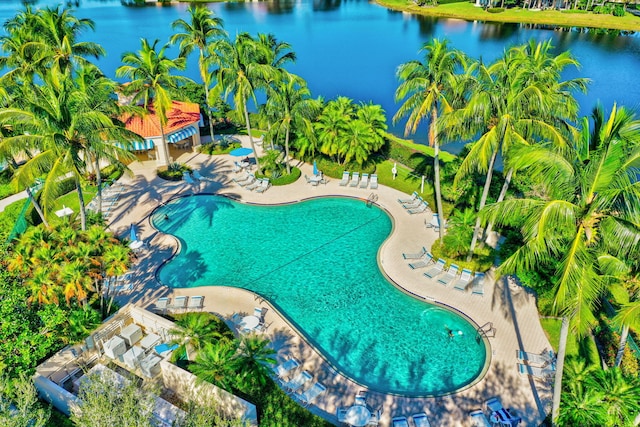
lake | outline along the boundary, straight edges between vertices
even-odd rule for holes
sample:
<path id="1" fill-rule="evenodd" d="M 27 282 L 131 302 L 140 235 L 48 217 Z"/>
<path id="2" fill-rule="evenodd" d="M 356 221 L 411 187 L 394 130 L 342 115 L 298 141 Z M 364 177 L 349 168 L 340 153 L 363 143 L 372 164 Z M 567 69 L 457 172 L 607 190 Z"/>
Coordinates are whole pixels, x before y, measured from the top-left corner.
<path id="1" fill-rule="evenodd" d="M 608 111 L 613 103 L 636 108 L 640 99 L 640 85 L 635 83 L 640 65 L 640 38 L 636 35 L 613 35 L 531 28 L 518 24 L 487 23 L 422 17 L 391 11 L 366 1 L 315 0 L 285 1 L 210 4 L 210 8 L 223 18 L 227 32 L 234 37 L 237 32 L 273 33 L 278 40 L 290 42 L 299 60 L 288 69 L 306 79 L 314 97 L 321 96 L 328 100 L 342 94 L 355 100 L 381 104 L 390 119 L 397 110 L 394 93 L 398 83 L 394 75 L 398 64 L 418 58 L 418 49 L 433 37 L 450 40 L 450 45 L 486 62 L 492 61 L 511 45 L 526 43 L 529 39 L 542 40 L 551 39 L 558 50 L 570 50 L 582 64 L 581 70 L 570 69 L 564 77 L 587 77 L 592 80 L 588 94 L 577 94 L 582 114 L 589 114 L 598 99 Z M 123 51 L 138 51 L 141 37 L 166 42 L 172 33 L 171 23 L 178 18 L 187 19 L 186 5 L 132 7 L 122 5 L 120 0 L 80 0 L 77 4 L 75 16 L 95 20 L 97 30 L 82 37 L 102 44 L 108 54 L 98 62 L 104 72 L 113 79 Z M 21 8 L 22 1 L 4 0 L 0 5 L 0 19 L 3 23 Z M 190 60 L 189 76 L 199 81 L 195 55 Z M 35 7 L 59 4 L 54 0 L 35 1 Z M 390 129 L 401 136 L 404 122 Z M 426 130 L 415 137 L 418 142 L 425 142 Z"/>

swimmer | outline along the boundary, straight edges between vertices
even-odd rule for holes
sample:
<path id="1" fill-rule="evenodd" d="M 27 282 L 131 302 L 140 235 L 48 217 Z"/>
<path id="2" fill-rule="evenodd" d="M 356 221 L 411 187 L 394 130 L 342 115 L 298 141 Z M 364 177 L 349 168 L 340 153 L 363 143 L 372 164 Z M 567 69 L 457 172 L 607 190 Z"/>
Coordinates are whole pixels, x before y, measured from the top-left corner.
<path id="1" fill-rule="evenodd" d="M 169 217 L 166 213 L 164 216 L 164 220 L 167 221 L 169 220 Z"/>
<path id="2" fill-rule="evenodd" d="M 454 334 L 452 330 L 447 327 L 444 328 L 447 330 L 447 331 L 449 338 L 453 338 L 454 336 Z"/>

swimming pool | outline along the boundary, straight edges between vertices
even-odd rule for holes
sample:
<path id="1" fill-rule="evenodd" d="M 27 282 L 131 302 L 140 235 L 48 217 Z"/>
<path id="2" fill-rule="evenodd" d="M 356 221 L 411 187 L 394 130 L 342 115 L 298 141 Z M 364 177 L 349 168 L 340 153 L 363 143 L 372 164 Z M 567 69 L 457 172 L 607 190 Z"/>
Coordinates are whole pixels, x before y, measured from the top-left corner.
<path id="1" fill-rule="evenodd" d="M 163 284 L 173 287 L 191 287 L 211 285 L 233 286 L 250 290 L 265 297 L 342 373 L 372 390 L 408 396 L 429 396 L 446 394 L 461 389 L 479 379 L 487 358 L 486 342 L 477 338 L 474 325 L 454 312 L 404 294 L 387 281 L 378 267 L 377 251 L 391 231 L 392 223 L 388 215 L 378 207 L 367 207 L 363 201 L 345 198 L 321 198 L 288 205 L 260 206 L 239 203 L 220 196 L 201 195 L 176 199 L 154 212 L 152 222 L 159 230 L 177 237 L 181 244 L 180 252 L 159 270 L 158 277 Z M 449 329 L 455 332 L 453 338 L 447 333 Z"/>

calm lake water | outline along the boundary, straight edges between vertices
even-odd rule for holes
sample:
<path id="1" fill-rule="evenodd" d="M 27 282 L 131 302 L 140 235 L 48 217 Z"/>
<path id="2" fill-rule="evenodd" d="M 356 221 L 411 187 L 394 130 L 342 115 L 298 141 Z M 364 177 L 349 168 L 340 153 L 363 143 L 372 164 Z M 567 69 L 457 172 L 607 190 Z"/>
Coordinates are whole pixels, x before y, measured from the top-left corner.
<path id="1" fill-rule="evenodd" d="M 640 38 L 636 35 L 615 36 L 525 28 L 517 24 L 469 22 L 459 20 L 426 18 L 391 11 L 366 1 L 343 1 L 301 0 L 245 3 L 216 3 L 209 6 L 225 21 L 225 28 L 231 36 L 244 31 L 251 33 L 272 33 L 280 40 L 291 44 L 299 59 L 289 70 L 306 79 L 314 97 L 320 95 L 328 100 L 342 94 L 357 101 L 372 101 L 383 106 L 389 118 L 398 110 L 393 96 L 397 85 L 395 70 L 399 64 L 417 58 L 417 52 L 423 43 L 435 37 L 449 40 L 452 47 L 460 49 L 473 57 L 489 62 L 500 56 L 510 45 L 526 43 L 529 39 L 542 40 L 551 39 L 558 50 L 570 50 L 582 64 L 582 69 L 567 72 L 565 78 L 583 76 L 592 80 L 588 94 L 577 94 L 582 114 L 589 114 L 598 99 L 608 110 L 614 102 L 635 108 L 640 101 L 640 85 L 636 84 L 640 61 Z M 107 56 L 98 62 L 107 75 L 113 78 L 123 52 L 139 50 L 141 36 L 166 42 L 172 33 L 171 24 L 175 19 L 187 17 L 187 5 L 132 7 L 123 6 L 119 0 L 78 0 L 76 16 L 94 19 L 97 31 L 85 35 L 86 39 L 98 42 L 107 50 Z M 4 22 L 23 6 L 21 1 L 5 0 L 0 3 L 0 21 Z M 199 81 L 194 54 L 188 75 Z M 35 1 L 35 7 L 60 4 L 57 0 Z M 401 123 L 390 130 L 401 135 L 403 128 Z M 415 140 L 424 141 L 426 132 L 420 131 Z"/>

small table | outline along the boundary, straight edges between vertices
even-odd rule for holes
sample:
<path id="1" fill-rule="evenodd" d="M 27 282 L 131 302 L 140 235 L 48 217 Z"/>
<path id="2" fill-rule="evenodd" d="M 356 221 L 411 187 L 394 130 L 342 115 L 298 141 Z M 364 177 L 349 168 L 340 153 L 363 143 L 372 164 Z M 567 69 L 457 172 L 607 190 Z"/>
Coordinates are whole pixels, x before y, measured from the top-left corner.
<path id="1" fill-rule="evenodd" d="M 322 176 L 318 175 L 313 175 L 310 179 L 309 177 L 309 181 L 312 185 L 316 186 L 320 183 L 321 183 L 323 179 Z"/>
<path id="2" fill-rule="evenodd" d="M 367 407 L 362 405 L 352 405 L 347 411 L 345 417 L 345 421 L 349 424 L 355 427 L 363 427 L 369 422 L 371 417 L 371 413 Z"/>
<path id="3" fill-rule="evenodd" d="M 56 216 L 61 217 L 69 216 L 69 215 L 73 214 L 74 211 L 70 208 L 63 205 L 63 208 L 55 212 Z"/>
<path id="4" fill-rule="evenodd" d="M 130 249 L 134 250 L 139 250 L 144 244 L 145 243 L 141 240 L 137 240 L 132 242 L 129 244 Z"/>
<path id="5" fill-rule="evenodd" d="M 257 317 L 252 315 L 248 315 L 248 316 L 243 317 L 240 323 L 239 324 L 239 330 L 242 331 L 246 330 L 249 331 L 253 330 L 259 325 L 260 321 L 261 320 Z"/>

